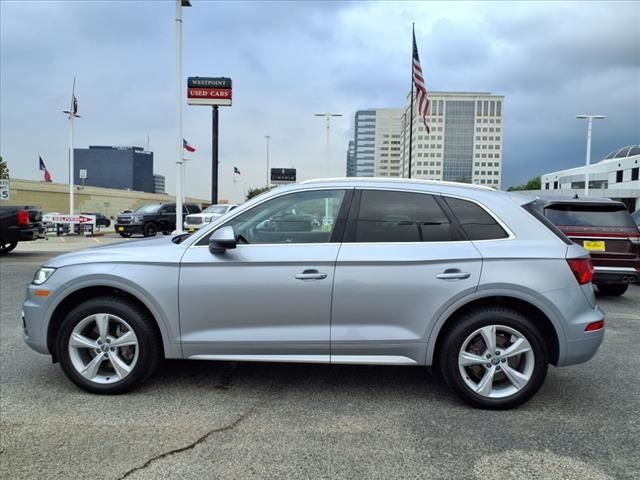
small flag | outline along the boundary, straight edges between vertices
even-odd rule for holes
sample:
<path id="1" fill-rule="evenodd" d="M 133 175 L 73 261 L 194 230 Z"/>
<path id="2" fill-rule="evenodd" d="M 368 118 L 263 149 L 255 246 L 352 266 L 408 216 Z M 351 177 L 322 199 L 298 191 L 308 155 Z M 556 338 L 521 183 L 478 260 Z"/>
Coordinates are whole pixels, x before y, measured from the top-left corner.
<path id="1" fill-rule="evenodd" d="M 425 86 L 422 69 L 420 63 L 417 45 L 415 37 L 415 32 L 413 32 L 413 47 L 412 74 L 413 84 L 415 85 L 416 93 L 416 99 L 419 113 L 422 117 L 423 122 L 425 126 L 427 134 L 429 134 L 430 130 L 427 124 L 427 115 L 430 104 Z"/>
<path id="2" fill-rule="evenodd" d="M 190 144 L 183 138 L 183 148 L 189 152 L 195 152 L 196 150 L 196 148 Z"/>
<path id="3" fill-rule="evenodd" d="M 235 165 L 234 167 L 234 174 L 240 175 L 241 174 L 239 170 Z"/>
<path id="4" fill-rule="evenodd" d="M 72 113 L 74 116 L 77 115 L 78 107 L 78 103 L 77 99 L 73 93 L 72 98 Z"/>
<path id="5" fill-rule="evenodd" d="M 39 156 L 39 170 L 44 172 L 44 181 L 47 182 L 52 182 L 52 178 L 41 156 Z"/>

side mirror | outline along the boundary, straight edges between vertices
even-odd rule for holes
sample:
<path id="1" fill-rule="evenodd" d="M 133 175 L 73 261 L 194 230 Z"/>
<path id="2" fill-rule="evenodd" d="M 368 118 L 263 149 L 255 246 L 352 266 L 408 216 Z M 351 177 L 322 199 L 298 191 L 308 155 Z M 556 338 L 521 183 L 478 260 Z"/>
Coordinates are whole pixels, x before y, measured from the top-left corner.
<path id="1" fill-rule="evenodd" d="M 234 230 L 232 226 L 228 226 L 216 230 L 211 236 L 209 242 L 209 251 L 214 254 L 224 253 L 225 250 L 230 249 L 235 249 L 237 244 Z"/>

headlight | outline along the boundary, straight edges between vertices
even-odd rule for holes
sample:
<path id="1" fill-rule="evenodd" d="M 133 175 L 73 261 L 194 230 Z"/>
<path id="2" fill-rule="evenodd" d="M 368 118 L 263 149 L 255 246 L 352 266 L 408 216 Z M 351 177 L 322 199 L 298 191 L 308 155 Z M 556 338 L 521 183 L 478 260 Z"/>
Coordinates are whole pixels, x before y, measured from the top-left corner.
<path id="1" fill-rule="evenodd" d="M 45 283 L 51 276 L 55 272 L 56 268 L 45 267 L 41 267 L 35 274 L 31 284 L 37 285 L 41 285 Z"/>
<path id="2" fill-rule="evenodd" d="M 211 222 L 213 219 L 213 217 L 211 216 L 207 216 L 209 217 L 204 217 L 204 221 L 207 222 Z"/>
<path id="3" fill-rule="evenodd" d="M 135 216 L 133 217 L 132 218 L 132 223 L 138 223 L 142 222 L 143 218 L 143 216 Z"/>

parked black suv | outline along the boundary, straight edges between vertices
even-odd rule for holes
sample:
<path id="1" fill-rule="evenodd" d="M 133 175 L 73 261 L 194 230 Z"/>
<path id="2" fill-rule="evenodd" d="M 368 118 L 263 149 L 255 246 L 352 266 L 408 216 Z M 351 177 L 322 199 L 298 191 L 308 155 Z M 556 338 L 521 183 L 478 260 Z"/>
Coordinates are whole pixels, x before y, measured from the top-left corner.
<path id="1" fill-rule="evenodd" d="M 167 235 L 176 229 L 176 203 L 170 203 L 168 204 L 151 204 L 143 206 L 131 213 L 118 215 L 116 220 L 115 229 L 122 237 L 129 237 L 133 234 L 141 234 L 146 237 L 155 236 L 160 230 L 163 234 Z M 183 204 L 183 215 L 201 212 L 201 208 L 194 204 Z"/>

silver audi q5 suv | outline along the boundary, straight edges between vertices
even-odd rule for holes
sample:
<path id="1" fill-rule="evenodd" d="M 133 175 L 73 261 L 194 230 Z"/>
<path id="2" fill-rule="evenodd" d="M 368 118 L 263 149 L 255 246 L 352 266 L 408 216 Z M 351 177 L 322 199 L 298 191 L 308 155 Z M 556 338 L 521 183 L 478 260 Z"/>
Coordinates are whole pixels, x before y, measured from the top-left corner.
<path id="1" fill-rule="evenodd" d="M 70 380 L 89 392 L 111 394 L 126 392 L 152 374 L 163 357 L 207 360 L 434 366 L 440 372 L 448 386 L 471 405 L 487 408 L 509 408 L 525 402 L 542 386 L 549 364 L 564 366 L 587 361 L 595 354 L 604 336 L 604 314 L 595 304 L 592 283 L 593 269 L 587 252 L 573 243 L 537 212 L 529 199 L 479 186 L 410 180 L 338 179 L 309 181 L 272 190 L 235 209 L 194 234 L 116 244 L 63 255 L 48 261 L 35 275 L 24 303 L 24 339 L 30 347 L 57 360 Z"/>

